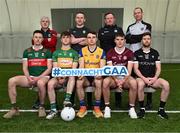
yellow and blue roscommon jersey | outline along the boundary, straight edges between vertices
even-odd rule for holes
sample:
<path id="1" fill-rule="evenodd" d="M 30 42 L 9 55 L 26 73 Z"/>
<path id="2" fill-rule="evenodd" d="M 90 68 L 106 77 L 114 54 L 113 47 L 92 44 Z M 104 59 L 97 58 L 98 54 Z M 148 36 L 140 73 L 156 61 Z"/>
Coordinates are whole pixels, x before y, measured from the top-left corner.
<path id="1" fill-rule="evenodd" d="M 90 51 L 88 46 L 87 46 L 83 48 L 82 48 L 79 53 L 79 59 L 84 58 L 84 68 L 100 68 L 100 62 L 102 58 L 105 62 L 106 59 L 106 56 L 104 51 L 102 51 L 104 50 L 98 47 L 96 47 L 94 51 L 90 52 L 92 51 Z"/>

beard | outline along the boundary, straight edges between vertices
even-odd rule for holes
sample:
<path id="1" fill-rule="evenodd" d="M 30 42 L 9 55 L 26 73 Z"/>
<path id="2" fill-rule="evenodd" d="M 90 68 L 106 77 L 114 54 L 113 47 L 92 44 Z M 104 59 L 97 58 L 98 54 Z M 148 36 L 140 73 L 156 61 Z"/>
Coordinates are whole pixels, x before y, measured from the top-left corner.
<path id="1" fill-rule="evenodd" d="M 147 43 L 143 44 L 143 47 L 147 48 L 150 47 L 150 43 Z"/>

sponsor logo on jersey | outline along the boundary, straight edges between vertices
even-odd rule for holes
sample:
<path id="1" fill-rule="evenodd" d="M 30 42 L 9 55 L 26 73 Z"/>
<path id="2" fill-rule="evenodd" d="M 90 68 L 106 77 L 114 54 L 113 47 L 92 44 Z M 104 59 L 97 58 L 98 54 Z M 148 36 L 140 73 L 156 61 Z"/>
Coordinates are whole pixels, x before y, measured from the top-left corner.
<path id="1" fill-rule="evenodd" d="M 149 59 L 149 54 L 145 54 L 145 59 Z"/>
<path id="2" fill-rule="evenodd" d="M 31 66 L 29 67 L 34 66 L 47 66 L 47 59 L 28 59 L 28 66 Z"/>

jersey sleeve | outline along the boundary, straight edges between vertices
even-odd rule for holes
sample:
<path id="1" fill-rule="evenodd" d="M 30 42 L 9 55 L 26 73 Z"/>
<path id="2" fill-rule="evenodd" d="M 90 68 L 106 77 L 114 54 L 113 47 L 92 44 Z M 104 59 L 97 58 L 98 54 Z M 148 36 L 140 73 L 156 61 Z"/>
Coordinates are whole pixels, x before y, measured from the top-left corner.
<path id="1" fill-rule="evenodd" d="M 112 62 L 112 60 L 111 56 L 112 58 L 111 49 L 108 53 L 107 51 L 106 57 L 107 63 Z"/>
<path id="2" fill-rule="evenodd" d="M 134 54 L 131 50 L 129 53 L 128 61 L 134 61 Z"/>
<path id="3" fill-rule="evenodd" d="M 134 55 L 133 59 L 134 63 L 138 63 L 138 55 L 136 51 L 134 54 Z"/>
<path id="4" fill-rule="evenodd" d="M 73 62 L 78 62 L 79 56 L 78 58 L 78 54 L 75 50 L 74 52 L 74 55 Z"/>
<path id="5" fill-rule="evenodd" d="M 101 56 L 101 60 L 102 59 L 106 60 L 106 55 L 104 49 Z"/>
<path id="6" fill-rule="evenodd" d="M 48 60 L 52 60 L 52 54 L 49 49 L 48 51 L 47 49 L 46 55 Z"/>
<path id="7" fill-rule="evenodd" d="M 160 62 L 160 57 L 159 52 L 156 51 L 155 58 L 156 63 Z"/>
<path id="8" fill-rule="evenodd" d="M 52 56 L 52 58 L 53 62 L 57 62 L 58 58 L 57 53 L 57 51 L 55 51 Z"/>
<path id="9" fill-rule="evenodd" d="M 79 52 L 79 58 L 83 57 L 82 48 Z"/>
<path id="10" fill-rule="evenodd" d="M 28 58 L 28 51 L 26 49 L 23 53 L 23 60 L 27 60 Z"/>

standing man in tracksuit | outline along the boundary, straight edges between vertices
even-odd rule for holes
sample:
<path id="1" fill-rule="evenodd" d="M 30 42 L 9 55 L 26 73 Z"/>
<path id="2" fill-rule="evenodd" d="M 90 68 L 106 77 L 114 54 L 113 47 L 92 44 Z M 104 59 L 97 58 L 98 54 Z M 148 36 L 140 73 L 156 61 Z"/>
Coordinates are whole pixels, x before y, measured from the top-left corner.
<path id="1" fill-rule="evenodd" d="M 75 16 L 75 27 L 71 28 L 72 29 L 69 29 L 70 34 L 71 32 L 71 48 L 72 48 L 79 53 L 80 49 L 87 45 L 86 43 L 86 39 L 87 35 L 90 31 L 90 29 L 85 26 L 86 18 L 85 19 L 85 14 L 82 12 L 77 12 Z M 92 103 L 92 92 L 87 92 L 87 97 L 88 109 L 91 109 Z M 74 102 L 75 92 L 73 92 L 71 96 L 71 103 L 74 104 Z"/>
<path id="2" fill-rule="evenodd" d="M 98 38 L 100 41 L 100 47 L 107 53 L 110 49 L 115 47 L 115 41 L 114 43 L 115 35 L 120 33 L 123 34 L 123 31 L 121 27 L 118 27 L 115 23 L 115 19 L 116 21 L 115 15 L 111 12 L 107 12 L 104 16 L 104 23 L 105 23 L 104 27 L 100 28 L 98 34 Z M 119 109 L 121 104 L 121 92 L 116 92 L 115 95 L 115 105 L 117 109 Z"/>
<path id="3" fill-rule="evenodd" d="M 143 34 L 143 33 L 148 32 L 152 33 L 151 32 L 151 28 L 152 28 L 151 24 L 147 23 L 143 21 L 143 11 L 141 7 L 136 7 L 134 10 L 134 17 L 136 21 L 136 22 L 128 26 L 126 34 L 126 43 L 130 44 L 130 47 L 128 48 L 134 52 L 140 49 L 141 47 L 141 42 Z M 152 108 L 152 93 L 147 93 L 147 101 L 146 108 L 147 110 Z"/>

